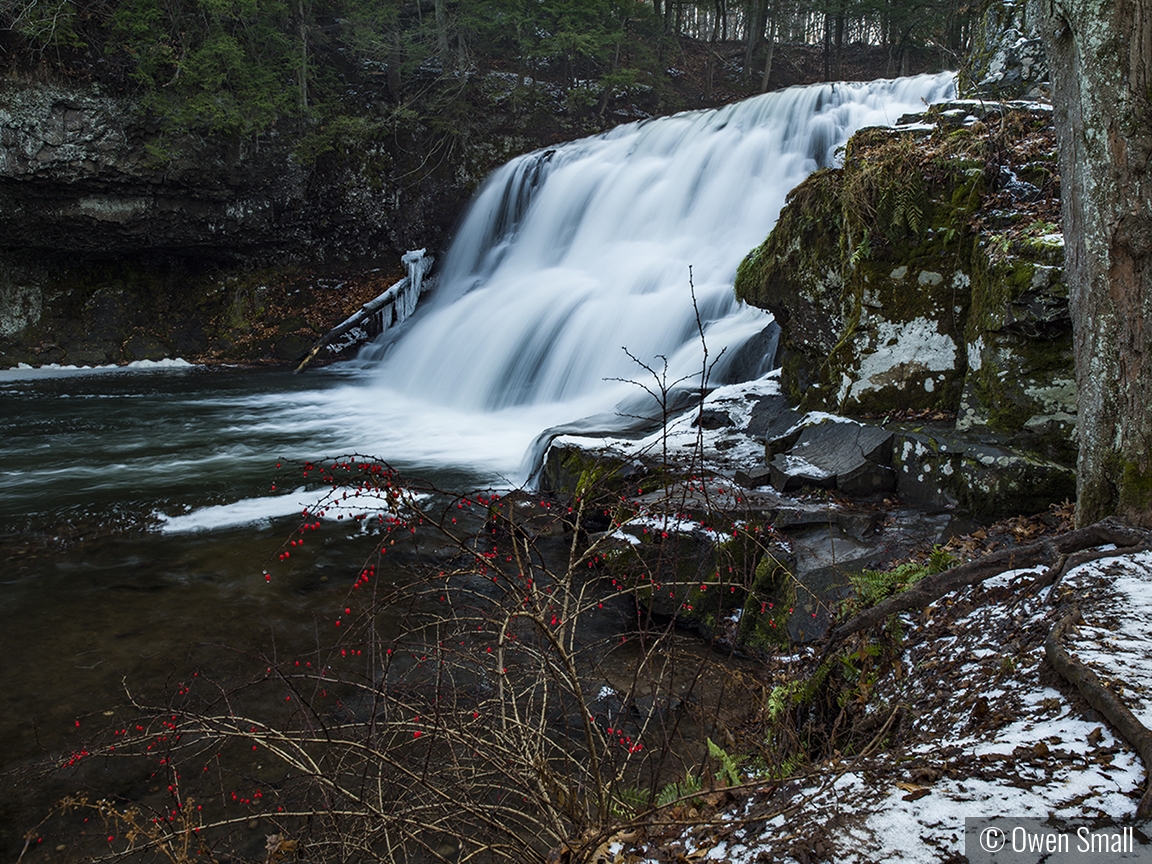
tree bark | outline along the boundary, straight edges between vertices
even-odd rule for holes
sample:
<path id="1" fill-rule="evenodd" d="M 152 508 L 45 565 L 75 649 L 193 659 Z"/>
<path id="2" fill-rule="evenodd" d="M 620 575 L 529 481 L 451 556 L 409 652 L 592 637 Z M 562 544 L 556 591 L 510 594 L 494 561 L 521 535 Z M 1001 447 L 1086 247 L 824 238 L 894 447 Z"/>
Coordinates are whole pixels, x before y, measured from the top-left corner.
<path id="1" fill-rule="evenodd" d="M 299 70 L 299 85 L 300 107 L 302 111 L 307 111 L 309 103 L 308 88 L 308 22 L 306 14 L 304 0 L 298 0 L 299 33 L 300 45 Z"/>
<path id="2" fill-rule="evenodd" d="M 1062 180 L 1062 212 L 1076 364 L 1079 444 L 1077 522 L 1083 526 L 1113 512 L 1135 524 L 1152 527 L 1152 177 L 1150 173 L 1152 145 L 1152 0 L 1044 0 L 1043 35 L 1049 60 Z"/>
<path id="3" fill-rule="evenodd" d="M 445 6 L 445 0 L 434 0 L 434 8 L 437 38 L 437 52 L 442 64 L 443 71 L 448 71 L 450 65 L 447 14 Z"/>
<path id="4" fill-rule="evenodd" d="M 762 75 L 759 89 L 762 94 L 768 91 L 773 62 L 776 37 L 776 18 L 774 14 L 770 21 L 767 38 L 767 43 L 764 69 Z"/>
<path id="5" fill-rule="evenodd" d="M 835 21 L 835 43 L 834 78 L 837 80 L 843 80 L 843 44 L 845 25 L 846 24 L 845 17 L 844 4 L 843 0 L 838 0 Z"/>
<path id="6" fill-rule="evenodd" d="M 761 38 L 764 29 L 763 22 L 767 0 L 751 0 L 747 3 L 746 38 L 743 72 L 745 80 L 750 81 L 752 77 L 752 66 L 753 56 Z"/>
<path id="7" fill-rule="evenodd" d="M 825 11 L 823 16 L 824 20 L 823 39 L 823 80 L 826 82 L 830 80 L 830 55 L 831 35 L 832 17 L 831 12 Z"/>
<path id="8" fill-rule="evenodd" d="M 402 85 L 401 68 L 403 61 L 403 54 L 400 34 L 397 29 L 391 36 L 391 49 L 388 61 L 387 74 L 387 84 L 390 97 L 394 103 L 400 104 L 402 95 Z"/>

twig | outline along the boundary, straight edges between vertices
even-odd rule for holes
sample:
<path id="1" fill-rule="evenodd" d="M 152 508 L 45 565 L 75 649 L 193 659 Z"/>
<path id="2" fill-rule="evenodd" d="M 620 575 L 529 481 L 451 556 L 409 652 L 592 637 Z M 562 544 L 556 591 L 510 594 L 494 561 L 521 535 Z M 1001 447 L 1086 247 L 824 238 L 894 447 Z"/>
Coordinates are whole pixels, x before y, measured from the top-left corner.
<path id="1" fill-rule="evenodd" d="M 832 630 L 829 639 L 829 648 L 855 632 L 868 629 L 886 620 L 890 615 L 913 609 L 922 609 L 949 592 L 976 584 L 1011 569 L 1023 569 L 1044 565 L 1059 567 L 1062 557 L 1088 548 L 1107 544 L 1135 548 L 1148 545 L 1152 537 L 1152 532 L 1127 526 L 1117 521 L 1106 520 L 1094 525 L 1030 544 L 999 551 L 924 579 L 908 590 L 893 596 L 859 614 Z"/>

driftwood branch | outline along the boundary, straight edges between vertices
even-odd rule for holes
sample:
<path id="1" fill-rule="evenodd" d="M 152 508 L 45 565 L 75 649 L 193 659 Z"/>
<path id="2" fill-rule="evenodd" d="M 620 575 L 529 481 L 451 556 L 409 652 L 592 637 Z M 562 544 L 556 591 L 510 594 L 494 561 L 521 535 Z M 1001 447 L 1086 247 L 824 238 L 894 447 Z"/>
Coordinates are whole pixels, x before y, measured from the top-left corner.
<path id="1" fill-rule="evenodd" d="M 1141 821 L 1152 817 L 1152 733 L 1100 680 L 1093 671 L 1063 649 L 1061 642 L 1066 632 L 1081 619 L 1079 608 L 1073 607 L 1072 611 L 1052 628 L 1045 642 L 1045 651 L 1048 660 L 1060 676 L 1075 687 L 1088 704 L 1102 715 L 1137 752 L 1144 763 L 1147 775 L 1146 788 L 1136 811 L 1136 820 Z"/>
<path id="2" fill-rule="evenodd" d="M 356 327 L 364 325 L 385 307 L 396 302 L 413 281 L 411 274 L 392 285 L 384 292 L 372 300 L 362 305 L 358 310 L 320 337 L 301 358 L 294 372 L 299 373 L 318 355 L 321 350 Z M 420 272 L 421 277 L 430 270 L 434 260 L 432 256 L 424 256 L 420 253 L 423 263 Z M 430 283 L 429 279 L 419 286 L 422 294 Z M 409 256 L 416 253 L 408 253 Z"/>
<path id="3" fill-rule="evenodd" d="M 1058 536 L 996 552 L 937 574 L 926 577 L 904 592 L 897 594 L 862 612 L 832 630 L 829 638 L 831 646 L 850 635 L 882 623 L 891 615 L 913 609 L 923 609 L 947 593 L 976 584 L 1011 569 L 1023 569 L 1046 565 L 1050 570 L 1036 581 L 1040 585 L 1053 583 L 1076 563 L 1069 563 L 1074 553 L 1107 544 L 1114 544 L 1121 549 L 1095 556 L 1117 555 L 1152 547 L 1152 532 L 1127 526 L 1117 521 L 1107 520 Z M 1047 576 L 1051 577 L 1047 583 L 1042 582 Z"/>

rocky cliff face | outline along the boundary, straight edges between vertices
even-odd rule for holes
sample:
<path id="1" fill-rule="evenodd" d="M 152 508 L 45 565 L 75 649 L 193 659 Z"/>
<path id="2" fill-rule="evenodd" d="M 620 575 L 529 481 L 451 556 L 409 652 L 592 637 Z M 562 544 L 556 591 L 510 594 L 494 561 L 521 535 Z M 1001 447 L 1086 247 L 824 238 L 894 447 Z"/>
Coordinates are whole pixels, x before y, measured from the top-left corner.
<path id="1" fill-rule="evenodd" d="M 937 412 L 955 416 L 955 429 L 1006 433 L 1031 450 L 1067 464 L 1074 450 L 1075 403 L 1071 341 L 1058 206 L 1059 181 L 1048 109 L 1042 105 L 962 102 L 938 107 L 895 128 L 864 130 L 849 143 L 843 168 L 817 173 L 795 191 L 770 237 L 742 264 L 736 287 L 740 298 L 774 312 L 782 327 L 781 355 L 784 387 L 801 405 L 859 415 Z"/>
<path id="2" fill-rule="evenodd" d="M 0 84 L 0 228 L 3 247 L 60 250 L 110 257 L 152 251 L 192 254 L 222 261 L 345 260 L 442 242 L 477 183 L 499 163 L 537 144 L 529 135 L 499 134 L 499 117 L 477 120 L 473 129 L 458 130 L 452 164 L 428 158 L 435 142 L 433 132 L 415 120 L 364 120 L 327 139 L 313 126 L 281 124 L 262 136 L 238 141 L 192 134 L 162 135 L 129 97 L 103 94 L 95 84 L 85 89 L 11 81 Z"/>
<path id="3" fill-rule="evenodd" d="M 217 319 L 232 308 L 257 308 L 243 294 L 282 277 L 276 267 L 350 268 L 368 261 L 390 268 L 408 247 L 440 247 L 477 184 L 497 164 L 537 144 L 527 136 L 500 134 L 496 118 L 482 119 L 456 137 L 452 162 L 428 159 L 435 136 L 417 122 L 365 122 L 345 132 L 335 146 L 308 128 L 278 127 L 264 136 L 239 142 L 193 135 L 162 136 L 128 97 L 106 94 L 94 85 L 75 87 L 8 81 L 0 85 L 0 367 L 22 362 L 108 363 L 176 354 L 237 360 Z M 316 320 L 314 329 L 324 329 L 336 321 Z M 308 134 L 314 153 L 300 152 Z"/>
<path id="4" fill-rule="evenodd" d="M 1001 99 L 1036 98 L 1048 94 L 1048 64 L 1040 32 L 1041 10 L 1039 0 L 1000 0 L 985 4 L 973 30 L 972 43 L 967 60 L 960 74 L 959 87 L 961 95 L 974 98 Z"/>

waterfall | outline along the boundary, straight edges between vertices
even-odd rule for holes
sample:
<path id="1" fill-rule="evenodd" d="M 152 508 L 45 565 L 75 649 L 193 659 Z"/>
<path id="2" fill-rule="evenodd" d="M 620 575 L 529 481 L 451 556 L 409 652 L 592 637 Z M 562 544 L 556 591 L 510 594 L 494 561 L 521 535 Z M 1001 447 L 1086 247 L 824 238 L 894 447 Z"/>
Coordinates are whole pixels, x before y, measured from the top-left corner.
<path id="1" fill-rule="evenodd" d="M 724 354 L 714 371 L 713 384 L 765 373 L 764 360 L 739 349 L 762 334 L 770 318 L 735 301 L 732 287 L 738 262 L 770 231 L 790 189 L 817 168 L 835 164 L 838 149 L 859 127 L 894 123 L 901 116 L 954 93 L 953 75 L 943 74 L 888 81 L 796 87 L 713 110 L 692 112 L 626 125 L 605 134 L 521 156 L 495 172 L 474 198 L 439 272 L 437 287 L 398 337 L 373 345 L 363 355 L 367 374 L 394 402 L 447 410 L 479 427 L 515 411 L 547 426 L 636 401 L 639 390 L 627 382 L 647 375 L 625 353 L 658 367 L 667 358 L 669 380 L 699 378 L 701 351 L 696 315 L 698 310 L 711 358 Z M 689 288 L 690 268 L 697 308 Z"/>

